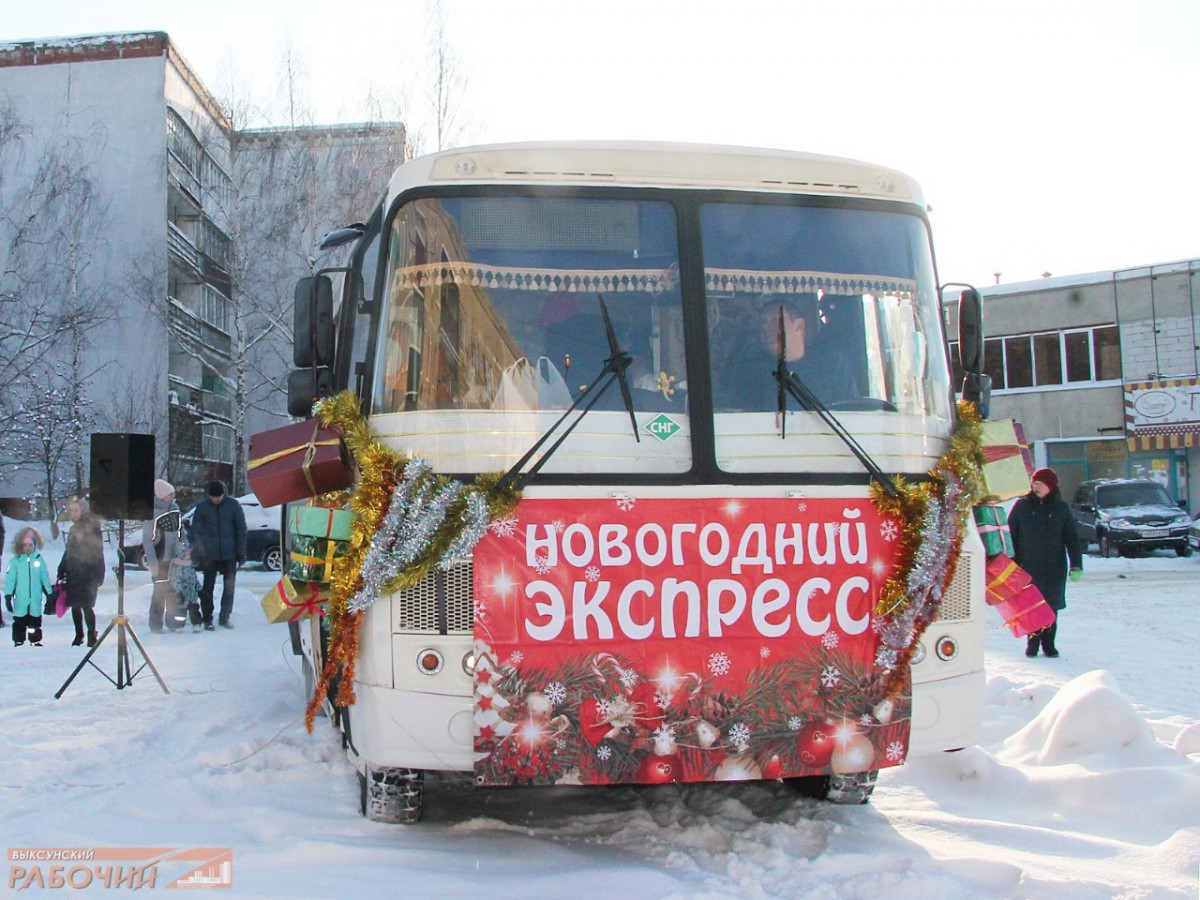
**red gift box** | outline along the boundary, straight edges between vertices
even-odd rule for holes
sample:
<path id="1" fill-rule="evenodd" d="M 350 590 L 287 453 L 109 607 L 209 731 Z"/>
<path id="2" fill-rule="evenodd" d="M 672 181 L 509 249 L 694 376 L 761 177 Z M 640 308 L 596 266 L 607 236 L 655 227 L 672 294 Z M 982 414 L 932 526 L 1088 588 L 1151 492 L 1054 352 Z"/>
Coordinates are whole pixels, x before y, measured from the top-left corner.
<path id="1" fill-rule="evenodd" d="M 995 608 L 1003 618 L 1005 626 L 1017 637 L 1026 636 L 1054 624 L 1056 617 L 1054 610 L 1047 604 L 1038 588 L 1030 584 L 1013 597 L 995 604 Z"/>
<path id="2" fill-rule="evenodd" d="M 355 479 L 349 453 L 337 430 L 322 427 L 316 419 L 251 435 L 247 478 L 252 490 L 264 507 L 310 498 L 319 494 L 351 487 Z"/>
<path id="3" fill-rule="evenodd" d="M 1009 557 L 1002 552 L 988 559 L 986 566 L 987 587 L 986 600 L 990 605 L 996 605 L 1012 598 L 1032 584 L 1031 577 Z"/>

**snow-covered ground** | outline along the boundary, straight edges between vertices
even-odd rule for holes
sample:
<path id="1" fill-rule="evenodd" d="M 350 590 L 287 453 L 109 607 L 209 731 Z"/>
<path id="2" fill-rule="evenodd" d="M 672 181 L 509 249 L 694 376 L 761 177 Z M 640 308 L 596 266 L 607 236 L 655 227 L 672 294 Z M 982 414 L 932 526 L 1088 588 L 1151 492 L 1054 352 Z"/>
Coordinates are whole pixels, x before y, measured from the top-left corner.
<path id="1" fill-rule="evenodd" d="M 234 896 L 282 898 L 451 897 L 612 897 L 963 898 L 1196 898 L 1200 885 L 1200 663 L 1196 622 L 1200 560 L 1161 555 L 1133 560 L 1087 558 L 1084 582 L 1069 586 L 1057 660 L 1031 659 L 992 615 L 988 631 L 988 693 L 982 744 L 959 752 L 915 759 L 883 773 L 871 806 L 838 807 L 804 799 L 778 783 L 606 788 L 476 790 L 461 781 L 430 785 L 426 819 L 416 827 L 375 825 L 359 816 L 357 780 L 326 720 L 310 735 L 303 729 L 303 679 L 284 626 L 266 625 L 257 601 L 275 577 L 250 566 L 239 572 L 234 631 L 154 635 L 145 626 L 150 589 L 146 572 L 129 572 L 125 609 L 171 692 L 165 695 L 147 669 L 122 691 L 87 666 L 58 701 L 54 696 L 84 653 L 71 645 L 70 619 L 48 620 L 46 646 L 16 648 L 0 639 L 0 819 L 6 854 L 2 893 L 17 895 L 33 864 L 12 860 L 11 849 L 27 847 L 231 847 Z M 116 612 L 116 588 L 110 576 L 97 608 L 102 629 Z M 50 896 L 109 896 L 114 890 L 94 880 L 85 890 L 58 890 Z M 95 659 L 115 675 L 117 646 L 110 638 Z M 61 541 L 45 551 L 56 566 Z"/>

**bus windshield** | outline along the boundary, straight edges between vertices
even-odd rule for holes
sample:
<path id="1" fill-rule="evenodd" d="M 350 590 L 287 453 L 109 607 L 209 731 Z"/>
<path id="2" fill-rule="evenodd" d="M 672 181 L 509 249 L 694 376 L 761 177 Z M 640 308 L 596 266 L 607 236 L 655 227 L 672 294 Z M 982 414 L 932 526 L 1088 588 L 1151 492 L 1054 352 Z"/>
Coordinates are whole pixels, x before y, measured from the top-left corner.
<path id="1" fill-rule="evenodd" d="M 838 416 L 870 411 L 878 421 L 896 414 L 949 419 L 949 376 L 943 355 L 927 230 L 916 216 L 867 209 L 803 205 L 784 198 L 755 203 L 687 201 L 700 222 L 698 247 L 684 245 L 676 202 L 633 196 L 463 196 L 416 199 L 401 206 L 390 224 L 383 317 L 376 354 L 374 413 L 473 411 L 506 414 L 502 428 L 520 432 L 526 444 L 593 385 L 610 353 L 601 298 L 619 347 L 632 358 L 627 374 L 639 428 L 651 429 L 645 442 L 634 442 L 620 391 L 610 388 L 547 472 L 682 471 L 692 464 L 691 427 L 697 389 L 712 403 L 718 465 L 731 471 L 811 469 L 813 461 L 779 438 L 776 366 L 779 356 Z M 702 262 L 703 281 L 684 303 L 680 259 Z M 687 343 L 684 321 L 706 321 L 706 340 Z M 805 415 L 795 400 L 787 399 L 788 415 Z M 876 424 L 878 435 L 894 434 L 897 428 Z M 491 458 L 478 468 L 504 468 Z"/>

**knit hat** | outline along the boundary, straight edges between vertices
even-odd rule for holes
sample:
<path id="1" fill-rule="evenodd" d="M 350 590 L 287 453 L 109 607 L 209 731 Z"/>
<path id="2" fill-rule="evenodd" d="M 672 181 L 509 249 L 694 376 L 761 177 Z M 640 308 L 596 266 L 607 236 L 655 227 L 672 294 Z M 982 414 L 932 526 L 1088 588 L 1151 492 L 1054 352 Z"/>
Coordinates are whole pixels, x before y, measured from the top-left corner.
<path id="1" fill-rule="evenodd" d="M 175 493 L 175 488 L 168 482 L 162 479 L 156 479 L 154 483 L 154 493 L 156 498 L 162 501 L 166 501 L 169 496 Z"/>
<path id="2" fill-rule="evenodd" d="M 1052 491 L 1058 487 L 1059 480 L 1057 475 L 1051 468 L 1040 468 L 1035 471 L 1031 477 L 1031 481 L 1038 481 L 1045 485 Z"/>
<path id="3" fill-rule="evenodd" d="M 226 495 L 226 488 L 223 482 L 219 480 L 213 480 L 208 484 L 207 491 L 207 495 L 210 497 L 218 497 Z"/>

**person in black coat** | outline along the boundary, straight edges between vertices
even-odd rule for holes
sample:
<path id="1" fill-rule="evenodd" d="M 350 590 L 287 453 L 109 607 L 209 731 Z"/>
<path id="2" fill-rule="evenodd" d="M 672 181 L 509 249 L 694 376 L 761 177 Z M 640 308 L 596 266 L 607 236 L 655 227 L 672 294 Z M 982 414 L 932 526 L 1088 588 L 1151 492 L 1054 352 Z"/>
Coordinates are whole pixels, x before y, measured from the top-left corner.
<path id="1" fill-rule="evenodd" d="M 1047 657 L 1059 657 L 1055 644 L 1058 616 L 1065 607 L 1065 588 L 1068 572 L 1072 581 L 1079 581 L 1082 576 L 1082 553 L 1075 522 L 1069 506 L 1061 497 L 1058 487 L 1058 477 L 1052 469 L 1040 468 L 1032 474 L 1030 492 L 1015 503 L 1007 519 L 1014 548 L 1014 561 L 1029 574 L 1033 582 L 1056 613 L 1055 623 L 1027 637 L 1026 656 L 1035 657 L 1040 647 Z"/>
<path id="2" fill-rule="evenodd" d="M 68 534 L 65 551 L 57 571 L 57 579 L 66 584 L 66 601 L 71 610 L 75 630 L 74 647 L 84 643 L 84 625 L 86 620 L 88 647 L 96 644 L 96 621 L 94 611 L 98 589 L 106 577 L 100 524 L 90 513 L 90 506 L 86 500 L 76 499 L 70 504 L 70 514 L 73 524 Z"/>
<path id="3" fill-rule="evenodd" d="M 193 564 L 203 577 L 199 594 L 204 630 L 213 630 L 213 594 L 218 571 L 222 576 L 222 593 L 218 621 L 222 627 L 233 628 L 231 620 L 237 566 L 246 560 L 246 524 L 243 510 L 236 499 L 226 496 L 225 484 L 215 479 L 208 486 L 207 497 L 196 505 L 192 513 L 189 534 L 191 540 Z"/>

